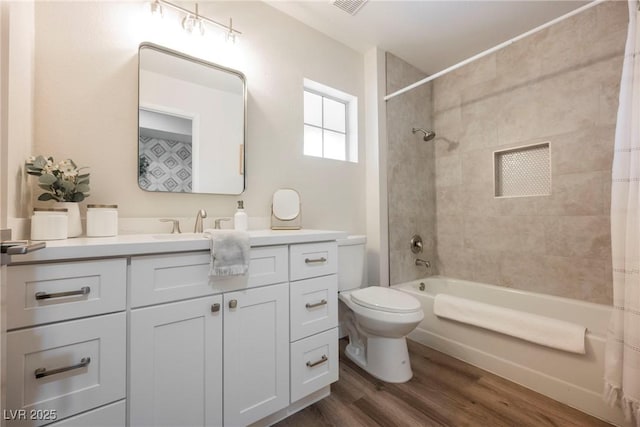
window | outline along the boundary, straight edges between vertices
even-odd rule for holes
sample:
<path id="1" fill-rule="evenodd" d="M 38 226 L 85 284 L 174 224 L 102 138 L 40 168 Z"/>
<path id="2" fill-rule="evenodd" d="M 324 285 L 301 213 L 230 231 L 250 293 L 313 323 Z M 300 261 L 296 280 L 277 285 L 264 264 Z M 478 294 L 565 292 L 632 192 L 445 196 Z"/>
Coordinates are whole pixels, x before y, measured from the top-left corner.
<path id="1" fill-rule="evenodd" d="M 357 98 L 321 84 L 304 79 L 304 147 L 303 151 L 305 155 L 345 161 L 357 162 Z"/>

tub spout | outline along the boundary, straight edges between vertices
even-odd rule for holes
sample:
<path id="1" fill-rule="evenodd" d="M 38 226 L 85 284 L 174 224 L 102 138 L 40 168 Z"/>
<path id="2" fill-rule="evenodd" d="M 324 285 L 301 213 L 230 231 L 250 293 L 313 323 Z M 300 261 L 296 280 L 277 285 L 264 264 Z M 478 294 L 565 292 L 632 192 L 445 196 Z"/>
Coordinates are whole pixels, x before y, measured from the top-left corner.
<path id="1" fill-rule="evenodd" d="M 419 258 L 415 260 L 415 265 L 418 266 L 423 266 L 428 269 L 432 266 L 431 265 L 429 261 L 421 259 L 419 259 Z"/>

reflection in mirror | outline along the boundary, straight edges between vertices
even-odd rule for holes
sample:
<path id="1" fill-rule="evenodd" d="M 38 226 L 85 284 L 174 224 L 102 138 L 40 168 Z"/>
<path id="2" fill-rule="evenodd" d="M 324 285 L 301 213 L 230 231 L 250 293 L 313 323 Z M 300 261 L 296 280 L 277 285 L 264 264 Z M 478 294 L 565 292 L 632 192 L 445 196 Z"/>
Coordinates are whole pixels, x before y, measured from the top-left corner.
<path id="1" fill-rule="evenodd" d="M 141 189 L 149 191 L 206 193 L 239 195 L 245 189 L 244 156 L 246 120 L 246 87 L 244 77 L 242 73 L 194 58 L 148 43 L 142 43 L 139 53 L 139 99 L 138 182 Z"/>

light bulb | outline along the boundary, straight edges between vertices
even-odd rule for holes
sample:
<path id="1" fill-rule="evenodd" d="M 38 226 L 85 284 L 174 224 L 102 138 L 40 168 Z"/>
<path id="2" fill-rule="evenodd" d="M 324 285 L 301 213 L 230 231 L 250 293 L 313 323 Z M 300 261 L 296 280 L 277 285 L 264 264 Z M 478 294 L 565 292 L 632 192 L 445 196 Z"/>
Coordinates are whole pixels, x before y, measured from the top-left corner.
<path id="1" fill-rule="evenodd" d="M 152 15 L 162 18 L 163 16 L 163 8 L 161 4 L 158 0 L 154 0 L 150 5 Z"/>

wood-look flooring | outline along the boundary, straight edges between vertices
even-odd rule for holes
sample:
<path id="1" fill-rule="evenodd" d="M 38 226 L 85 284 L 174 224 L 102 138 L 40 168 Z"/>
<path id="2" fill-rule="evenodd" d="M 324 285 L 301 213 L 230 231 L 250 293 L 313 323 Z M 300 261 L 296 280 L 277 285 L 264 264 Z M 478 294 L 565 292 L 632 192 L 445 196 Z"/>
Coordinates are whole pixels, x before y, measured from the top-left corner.
<path id="1" fill-rule="evenodd" d="M 381 382 L 368 374 L 343 355 L 347 340 L 340 341 L 340 380 L 332 385 L 330 396 L 276 424 L 280 427 L 353 426 L 453 426 L 489 426 L 493 427 L 534 426 L 611 426 L 609 424 L 495 375 L 412 341 L 408 341 L 411 361 L 414 376 L 409 382 L 402 384 L 392 384 Z"/>

